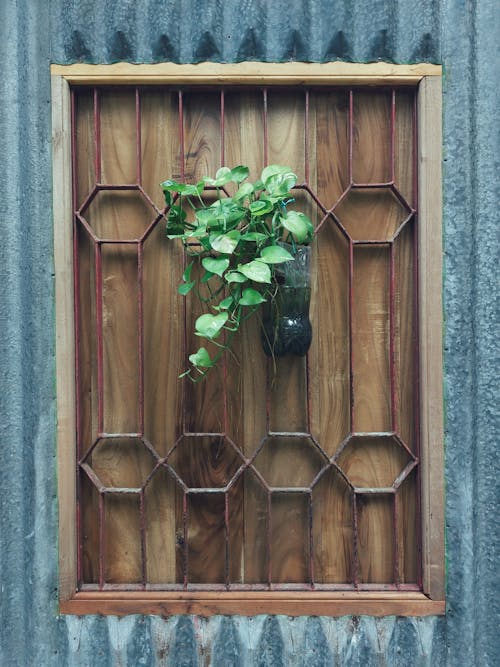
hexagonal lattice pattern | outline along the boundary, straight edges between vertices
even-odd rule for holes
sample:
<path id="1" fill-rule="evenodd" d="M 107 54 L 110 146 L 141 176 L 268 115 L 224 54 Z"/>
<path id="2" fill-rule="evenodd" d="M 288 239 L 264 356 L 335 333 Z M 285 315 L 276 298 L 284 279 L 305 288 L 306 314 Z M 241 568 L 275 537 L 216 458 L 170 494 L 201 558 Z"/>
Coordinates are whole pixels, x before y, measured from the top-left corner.
<path id="1" fill-rule="evenodd" d="M 368 188 L 358 189 L 352 188 L 334 209 L 334 213 L 344 228 L 353 240 L 388 241 L 393 238 L 398 229 L 411 212 L 397 198 L 389 188 Z"/>
<path id="2" fill-rule="evenodd" d="M 295 487 L 300 488 L 309 487 L 324 465 L 328 463 L 327 458 L 323 455 L 310 437 L 306 436 L 298 437 L 284 434 L 282 435 L 270 435 L 266 437 L 260 450 L 253 462 L 255 468 L 270 487 L 279 488 L 288 488 Z"/>
<path id="3" fill-rule="evenodd" d="M 140 190 L 113 190 L 99 189 L 95 195 L 82 208 L 80 215 L 88 224 L 95 236 L 100 239 L 111 239 L 116 241 L 137 240 L 141 238 L 158 215 L 158 211 L 153 207 Z"/>
<path id="4" fill-rule="evenodd" d="M 243 462 L 233 445 L 224 436 L 195 436 L 185 435 L 180 438 L 175 447 L 168 457 L 167 462 L 188 488 L 223 488 L 227 486 Z"/>
<path id="5" fill-rule="evenodd" d="M 98 439 L 95 444 L 89 451 L 83 461 L 84 467 L 88 465 L 91 479 L 93 473 L 102 486 L 110 489 L 117 488 L 138 489 L 143 487 L 157 463 L 157 459 L 153 453 L 152 448 L 148 447 L 142 439 L 134 437 L 108 437 Z"/>
<path id="6" fill-rule="evenodd" d="M 351 484 L 357 488 L 384 488 L 391 487 L 406 467 L 413 459 L 403 445 L 393 436 L 364 435 L 360 436 L 355 435 L 350 437 L 347 443 L 336 457 L 336 462 Z"/>

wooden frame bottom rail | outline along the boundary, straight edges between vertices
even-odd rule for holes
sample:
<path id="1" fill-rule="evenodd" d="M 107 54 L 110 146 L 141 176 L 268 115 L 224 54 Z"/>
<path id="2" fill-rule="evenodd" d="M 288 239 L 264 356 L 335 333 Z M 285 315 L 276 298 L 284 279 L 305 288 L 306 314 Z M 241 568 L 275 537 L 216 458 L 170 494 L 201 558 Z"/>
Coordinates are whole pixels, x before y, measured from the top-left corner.
<path id="1" fill-rule="evenodd" d="M 313 615 L 335 616 L 354 615 L 387 616 L 387 615 L 412 616 L 443 615 L 445 611 L 445 602 L 430 599 L 422 593 L 380 592 L 368 593 L 342 592 L 334 594 L 328 593 L 281 592 L 269 593 L 183 593 L 128 592 L 123 593 L 111 592 L 78 592 L 69 600 L 60 602 L 60 612 L 64 614 L 102 614 L 123 616 L 129 614 L 149 614 L 165 616 L 180 614 L 190 614 L 204 616 L 220 614 L 236 614 L 246 616 L 265 614 L 281 614 L 290 616 Z"/>

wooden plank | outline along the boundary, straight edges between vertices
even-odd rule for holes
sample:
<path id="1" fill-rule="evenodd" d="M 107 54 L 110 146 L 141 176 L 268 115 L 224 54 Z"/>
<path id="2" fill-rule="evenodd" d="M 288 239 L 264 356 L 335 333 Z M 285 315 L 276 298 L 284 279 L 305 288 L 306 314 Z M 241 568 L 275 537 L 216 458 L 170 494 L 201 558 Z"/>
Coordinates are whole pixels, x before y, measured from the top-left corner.
<path id="1" fill-rule="evenodd" d="M 75 427 L 76 420 L 75 405 L 75 380 L 74 369 L 75 347 L 74 321 L 72 316 L 74 304 L 73 281 L 72 214 L 71 167 L 71 118 L 69 85 L 59 76 L 51 76 L 52 96 L 52 121 L 53 167 L 54 263 L 55 269 L 57 405 L 58 492 L 59 504 L 59 595 L 61 600 L 68 600 L 76 589 L 76 560 L 77 546 L 76 523 L 76 490 L 75 467 L 76 450 Z"/>
<path id="2" fill-rule="evenodd" d="M 354 416 L 352 428 L 357 432 L 382 432 L 391 430 L 390 405 L 389 332 L 389 253 L 387 248 L 376 248 L 361 246 L 354 251 L 353 305 L 353 335 L 352 339 Z"/>
<path id="3" fill-rule="evenodd" d="M 418 99 L 419 141 L 419 281 L 419 327 L 421 344 L 420 351 L 420 376 L 422 491 L 424 590 L 434 599 L 442 599 L 444 595 L 444 511 L 443 400 L 442 311 L 442 248 L 441 225 L 442 197 L 441 165 L 442 153 L 441 108 L 441 78 L 433 76 L 424 79 L 419 88 Z"/>
<path id="4" fill-rule="evenodd" d="M 160 457 L 165 457 L 182 432 L 182 386 L 178 376 L 185 368 L 183 341 L 184 307 L 183 298 L 176 291 L 182 273 L 183 253 L 181 244 L 167 239 L 165 233 L 165 220 L 161 219 L 145 241 L 143 247 L 144 337 L 144 418 L 146 435 Z M 150 89 L 141 91 L 141 160 L 143 189 L 160 210 L 165 204 L 160 183 L 179 171 L 180 148 L 177 93 Z M 176 583 L 176 546 L 182 536 L 181 526 L 176 529 L 175 505 L 176 501 L 176 484 L 166 470 L 159 470 L 148 484 L 145 495 L 147 576 L 150 583 Z M 151 222 L 155 214 L 151 209 Z"/>
<path id="5" fill-rule="evenodd" d="M 391 180 L 390 166 L 391 156 L 391 134 L 390 129 L 391 95 L 385 92 L 363 91 L 353 92 L 353 139 L 352 174 L 354 183 L 387 182 Z"/>
<path id="6" fill-rule="evenodd" d="M 382 584 L 394 581 L 394 548 L 392 514 L 393 497 L 389 496 L 361 496 L 356 497 L 357 507 L 358 539 L 359 569 L 359 580 L 363 583 L 377 583 Z"/>
<path id="7" fill-rule="evenodd" d="M 113 595 L 95 599 L 82 597 L 81 593 L 71 600 L 60 604 L 60 613 L 81 614 L 96 613 L 118 615 L 126 615 L 130 613 L 131 608 L 137 613 L 168 616 L 176 614 L 194 614 L 204 616 L 219 614 L 234 614 L 251 616 L 261 614 L 284 614 L 289 616 L 310 615 L 342 616 L 346 615 L 397 616 L 414 616 L 441 615 L 445 613 L 445 603 L 441 601 L 432 601 L 422 595 L 418 598 L 407 597 L 400 595 L 392 597 L 366 598 L 363 593 L 357 594 L 359 598 L 345 598 L 333 596 L 326 598 L 316 597 L 310 598 L 304 593 L 279 597 L 272 593 L 267 597 L 246 595 L 235 598 L 224 592 L 224 599 L 219 592 L 216 597 L 209 597 L 205 594 L 197 595 L 190 598 L 172 597 L 163 596 L 155 599 L 149 594 L 140 593 L 133 598 L 125 599 Z"/>
<path id="8" fill-rule="evenodd" d="M 147 82 L 153 84 L 181 83 L 185 82 L 211 84 L 224 83 L 234 83 L 256 85 L 264 83 L 270 85 L 288 84 L 335 85 L 355 85 L 416 84 L 425 76 L 433 75 L 441 76 L 442 66 L 425 63 L 406 65 L 395 65 L 391 63 L 370 63 L 366 64 L 337 62 L 327 63 L 268 63 L 246 62 L 230 64 L 211 63 L 207 62 L 194 65 L 179 65 L 172 63 L 162 63 L 150 65 L 136 65 L 122 62 L 109 65 L 89 65 L 85 64 L 63 65 L 52 64 L 51 73 L 66 77 L 69 82 L 76 84 L 137 84 Z"/>

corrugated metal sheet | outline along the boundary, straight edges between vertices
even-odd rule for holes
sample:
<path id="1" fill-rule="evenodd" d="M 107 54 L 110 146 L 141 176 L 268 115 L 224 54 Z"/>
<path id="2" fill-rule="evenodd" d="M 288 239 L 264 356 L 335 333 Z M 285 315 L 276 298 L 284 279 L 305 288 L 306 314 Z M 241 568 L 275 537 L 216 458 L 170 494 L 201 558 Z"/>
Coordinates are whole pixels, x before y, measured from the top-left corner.
<path id="1" fill-rule="evenodd" d="M 367 2 L 231 0 L 142 0 L 54 0 L 46 2 L 0 1 L 0 45 L 1 79 L 0 152 L 3 170 L 0 186 L 2 237 L 0 264 L 1 372 L 0 547 L 1 604 L 0 617 L 0 666 L 129 665 L 363 665 L 494 665 L 498 654 L 498 600 L 491 595 L 496 579 L 495 554 L 498 550 L 497 492 L 498 458 L 492 430 L 498 419 L 495 364 L 496 311 L 494 275 L 499 262 L 497 246 L 493 244 L 498 200 L 499 135 L 491 123 L 500 104 L 494 63 L 498 58 L 499 11 L 494 0 L 428 0 L 409 2 L 374 0 Z M 54 354 L 49 62 L 160 61 L 195 62 L 207 59 L 220 61 L 265 60 L 433 61 L 445 63 L 444 115 L 445 275 L 447 417 L 446 432 L 448 611 L 446 618 L 405 619 L 256 617 L 252 618 L 143 618 L 57 617 L 57 519 L 55 462 Z"/>

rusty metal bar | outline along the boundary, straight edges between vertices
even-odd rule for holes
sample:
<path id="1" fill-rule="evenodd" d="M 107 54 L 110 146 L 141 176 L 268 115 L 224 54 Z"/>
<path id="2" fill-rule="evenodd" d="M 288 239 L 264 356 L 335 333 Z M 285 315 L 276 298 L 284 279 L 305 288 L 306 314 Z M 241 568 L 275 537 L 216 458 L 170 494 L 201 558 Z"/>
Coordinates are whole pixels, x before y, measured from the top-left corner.
<path id="1" fill-rule="evenodd" d="M 399 495 L 396 491 L 393 496 L 393 518 L 392 516 L 393 524 L 393 539 L 394 581 L 395 585 L 399 588 L 400 582 L 400 570 L 399 566 L 400 548 L 398 537 L 398 529 L 400 521 Z"/>
<path id="2" fill-rule="evenodd" d="M 136 135 L 136 178 L 138 186 L 142 184 L 142 148 L 141 125 L 141 106 L 140 89 L 136 86 L 135 93 Z"/>
<path id="3" fill-rule="evenodd" d="M 94 156 L 95 162 L 94 167 L 96 183 L 100 183 L 102 178 L 101 165 L 101 128 L 100 105 L 100 97 L 98 88 L 94 88 L 93 91 L 94 117 L 94 150 L 95 154 Z"/>
<path id="4" fill-rule="evenodd" d="M 230 582 L 230 544 L 229 509 L 229 501 L 228 494 L 226 491 L 224 494 L 224 514 L 225 536 L 225 585 L 228 589 Z"/>
<path id="5" fill-rule="evenodd" d="M 349 100 L 348 123 L 348 175 L 349 189 L 353 184 L 353 91 L 351 88 L 349 91 Z"/>
<path id="6" fill-rule="evenodd" d="M 396 148 L 395 143 L 396 115 L 396 89 L 392 89 L 391 94 L 391 103 L 390 126 L 390 179 L 391 183 L 395 183 L 395 150 Z"/>
<path id="7" fill-rule="evenodd" d="M 351 562 L 352 571 L 351 576 L 354 587 L 357 589 L 359 588 L 359 571 L 360 569 L 359 562 L 358 543 L 359 543 L 358 532 L 357 499 L 356 493 L 352 493 L 352 513 L 353 535 L 353 550 Z"/>
<path id="8" fill-rule="evenodd" d="M 268 164 L 268 91 L 265 87 L 262 92 L 263 94 L 263 143 L 263 160 L 264 166 Z"/>
<path id="9" fill-rule="evenodd" d="M 142 587 L 145 588 L 147 583 L 147 558 L 146 535 L 145 501 L 145 490 L 141 489 L 139 496 L 139 505 L 140 527 L 141 556 L 141 577 Z"/>
<path id="10" fill-rule="evenodd" d="M 305 105 L 304 128 L 304 159 L 305 165 L 304 174 L 305 182 L 309 187 L 310 176 L 310 172 L 309 139 L 309 133 L 310 129 L 309 124 L 310 95 L 309 89 L 305 89 Z"/>
<path id="11" fill-rule="evenodd" d="M 187 495 L 184 491 L 183 498 L 183 503 L 182 507 L 183 513 L 183 587 L 186 591 L 188 584 L 188 502 Z"/>
<path id="12" fill-rule="evenodd" d="M 220 91 L 220 146 L 221 150 L 220 161 L 220 166 L 225 166 L 225 93 L 223 88 Z"/>
<path id="13" fill-rule="evenodd" d="M 103 352 L 103 315 L 102 292 L 102 251 L 100 243 L 98 242 L 94 245 L 95 251 L 95 287 L 96 309 L 97 343 L 97 380 L 98 406 L 98 415 L 97 420 L 99 433 L 104 431 L 104 407 Z"/>
<path id="14" fill-rule="evenodd" d="M 272 549 L 271 545 L 272 541 L 272 497 L 270 492 L 268 490 L 267 497 L 267 526 L 266 547 L 266 551 L 268 563 L 268 586 L 271 587 L 272 583 Z"/>
<path id="15" fill-rule="evenodd" d="M 143 274 L 143 246 L 139 243 L 137 247 L 138 289 L 137 295 L 138 317 L 138 372 L 139 413 L 139 431 L 142 438 L 145 432 L 144 411 L 145 394 L 144 379 L 144 313 Z"/>
<path id="16" fill-rule="evenodd" d="M 99 492 L 99 517 L 98 521 L 99 529 L 99 576 L 99 587 L 102 591 L 105 581 L 105 566 L 104 562 L 105 554 L 105 516 L 104 495 Z"/>
<path id="17" fill-rule="evenodd" d="M 394 243 L 390 243 L 389 250 L 389 308 L 389 356 L 390 378 L 391 419 L 391 429 L 396 432 L 398 429 L 398 408 L 395 363 L 395 306 L 395 252 Z"/>
<path id="18" fill-rule="evenodd" d="M 348 327 L 349 331 L 349 385 L 350 427 L 350 431 L 355 432 L 354 405 L 354 391 L 353 368 L 353 311 L 354 307 L 353 288 L 354 276 L 353 278 L 354 266 L 354 248 L 352 240 L 349 238 L 349 266 L 348 287 L 349 297 L 348 301 L 349 305 L 349 323 Z"/>

